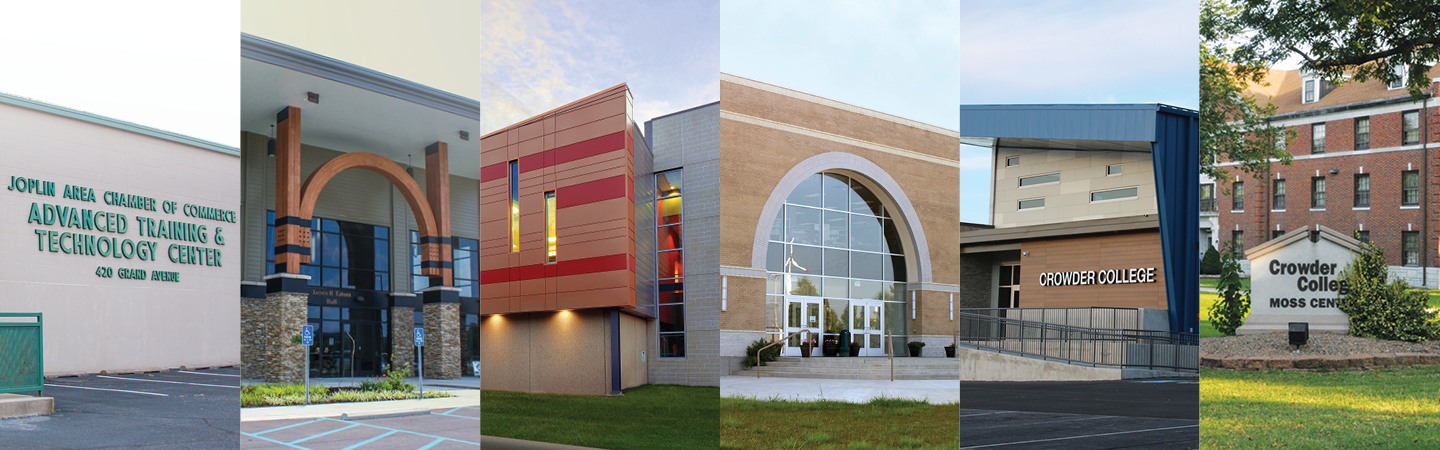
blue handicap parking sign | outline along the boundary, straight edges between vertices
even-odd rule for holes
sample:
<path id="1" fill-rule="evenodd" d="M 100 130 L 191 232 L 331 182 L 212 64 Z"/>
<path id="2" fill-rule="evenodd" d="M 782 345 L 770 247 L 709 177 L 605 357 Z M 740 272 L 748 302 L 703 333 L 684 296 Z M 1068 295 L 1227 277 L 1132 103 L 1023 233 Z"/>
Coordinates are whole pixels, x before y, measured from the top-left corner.
<path id="1" fill-rule="evenodd" d="M 313 344 L 314 337 L 312 325 L 306 325 L 302 327 L 301 341 L 303 345 L 309 346 Z"/>
<path id="2" fill-rule="evenodd" d="M 417 326 L 414 330 L 414 340 L 416 346 L 424 346 L 424 333 L 423 328 Z"/>

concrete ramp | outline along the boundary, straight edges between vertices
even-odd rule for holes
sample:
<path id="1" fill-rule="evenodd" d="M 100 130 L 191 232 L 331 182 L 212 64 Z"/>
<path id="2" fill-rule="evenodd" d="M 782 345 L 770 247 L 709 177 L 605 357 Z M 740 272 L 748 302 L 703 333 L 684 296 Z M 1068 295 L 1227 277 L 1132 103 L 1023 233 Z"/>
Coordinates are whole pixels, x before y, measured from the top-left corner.
<path id="1" fill-rule="evenodd" d="M 961 381 L 1081 381 L 1114 380 L 1122 379 L 1122 370 L 1118 368 L 1102 368 L 1074 365 L 1061 362 L 1049 361 L 974 349 L 957 347 L 957 356 L 960 361 Z"/>

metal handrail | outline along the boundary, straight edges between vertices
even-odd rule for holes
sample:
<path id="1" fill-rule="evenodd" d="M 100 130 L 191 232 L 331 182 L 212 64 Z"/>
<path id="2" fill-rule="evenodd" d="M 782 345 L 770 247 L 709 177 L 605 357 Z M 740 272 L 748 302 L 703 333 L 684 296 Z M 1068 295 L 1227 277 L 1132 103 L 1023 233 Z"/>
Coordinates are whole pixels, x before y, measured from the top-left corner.
<path id="1" fill-rule="evenodd" d="M 756 355 L 756 369 L 757 379 L 760 378 L 760 367 L 763 366 L 763 361 L 761 360 L 760 355 L 764 350 L 774 346 L 782 344 L 791 337 L 804 333 L 814 334 L 814 332 L 808 329 L 804 329 L 790 334 L 772 342 L 772 343 L 757 350 Z"/>
<path id="2" fill-rule="evenodd" d="M 892 383 L 894 380 L 894 354 L 893 339 L 894 335 L 891 333 L 886 333 L 887 345 L 887 355 L 889 356 L 890 368 L 890 376 Z"/>
<path id="3" fill-rule="evenodd" d="M 1179 333 L 1134 329 L 1083 327 L 992 316 L 982 314 L 960 313 L 957 318 L 966 332 L 967 347 L 1042 359 L 1094 366 L 1155 368 L 1193 371 L 1198 370 L 1198 336 L 1192 333 Z M 1038 350 L 1031 345 L 1038 342 Z M 960 339 L 957 332 L 957 344 Z"/>

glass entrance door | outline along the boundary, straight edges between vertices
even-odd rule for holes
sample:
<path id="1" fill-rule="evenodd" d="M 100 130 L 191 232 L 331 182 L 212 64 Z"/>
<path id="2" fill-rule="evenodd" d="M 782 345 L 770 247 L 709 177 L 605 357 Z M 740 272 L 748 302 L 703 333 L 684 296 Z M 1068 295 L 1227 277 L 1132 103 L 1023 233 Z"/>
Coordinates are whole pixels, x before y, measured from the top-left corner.
<path id="1" fill-rule="evenodd" d="M 801 356 L 801 339 L 816 339 L 814 352 L 819 352 L 821 324 L 821 310 L 820 297 L 786 296 L 786 323 L 785 331 L 786 335 L 791 335 L 803 330 L 807 330 L 811 332 L 790 337 L 782 352 L 782 356 Z"/>
<path id="2" fill-rule="evenodd" d="M 852 346 L 860 346 L 859 356 L 884 356 L 883 313 L 882 302 L 877 300 L 851 300 L 851 320 Z"/>
<path id="3" fill-rule="evenodd" d="M 1015 264 L 1013 265 L 1001 265 L 999 269 L 997 303 L 996 307 L 1001 308 L 1019 308 L 1020 284 L 1020 265 Z"/>

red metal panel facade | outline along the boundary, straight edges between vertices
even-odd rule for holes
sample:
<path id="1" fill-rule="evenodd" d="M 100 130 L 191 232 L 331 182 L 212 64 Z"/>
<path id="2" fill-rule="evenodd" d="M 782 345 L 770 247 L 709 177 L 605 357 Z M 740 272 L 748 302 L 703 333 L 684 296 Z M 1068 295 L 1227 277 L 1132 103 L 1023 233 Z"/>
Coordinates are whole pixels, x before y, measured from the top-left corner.
<path id="1" fill-rule="evenodd" d="M 494 314 L 608 307 L 636 307 L 634 186 L 635 170 L 628 88 L 623 84 L 489 134 L 482 138 L 481 205 L 481 314 Z M 510 194 L 509 162 L 517 161 L 519 193 L 519 251 L 512 251 L 510 227 Z M 545 192 L 556 192 L 556 262 L 547 263 Z"/>

